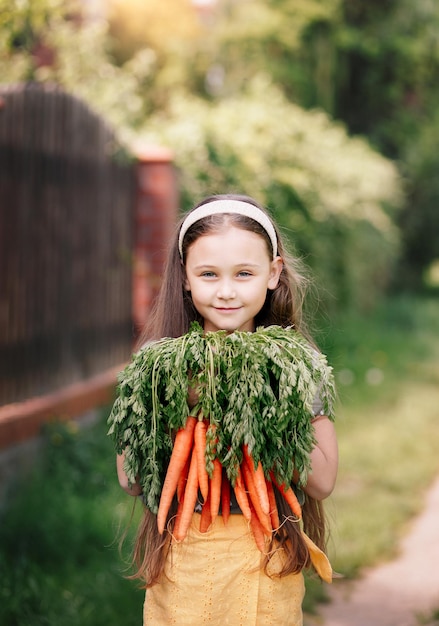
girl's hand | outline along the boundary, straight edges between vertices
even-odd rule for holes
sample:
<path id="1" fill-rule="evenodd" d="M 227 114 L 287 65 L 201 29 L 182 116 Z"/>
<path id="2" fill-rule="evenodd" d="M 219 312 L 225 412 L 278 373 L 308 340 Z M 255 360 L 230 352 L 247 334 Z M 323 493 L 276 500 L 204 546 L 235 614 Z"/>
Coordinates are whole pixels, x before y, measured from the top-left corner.
<path id="1" fill-rule="evenodd" d="M 138 496 L 142 494 L 142 490 L 140 484 L 137 482 L 133 484 L 129 484 L 128 478 L 123 468 L 125 459 L 124 453 L 117 455 L 116 461 L 117 469 L 117 473 L 120 486 L 130 495 L 134 496 Z"/>
<path id="2" fill-rule="evenodd" d="M 199 395 L 198 390 L 191 386 L 188 390 L 188 405 L 191 410 L 198 402 L 199 400 Z"/>

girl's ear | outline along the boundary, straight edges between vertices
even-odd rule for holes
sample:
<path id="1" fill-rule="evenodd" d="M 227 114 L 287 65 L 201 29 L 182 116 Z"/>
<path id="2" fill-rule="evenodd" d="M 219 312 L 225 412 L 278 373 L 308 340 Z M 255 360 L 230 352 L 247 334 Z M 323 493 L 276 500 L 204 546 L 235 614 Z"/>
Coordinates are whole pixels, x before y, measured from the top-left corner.
<path id="1" fill-rule="evenodd" d="M 271 269 L 268 284 L 268 288 L 272 290 L 276 288 L 278 284 L 281 272 L 283 268 L 283 263 L 282 258 L 278 256 L 271 263 Z"/>

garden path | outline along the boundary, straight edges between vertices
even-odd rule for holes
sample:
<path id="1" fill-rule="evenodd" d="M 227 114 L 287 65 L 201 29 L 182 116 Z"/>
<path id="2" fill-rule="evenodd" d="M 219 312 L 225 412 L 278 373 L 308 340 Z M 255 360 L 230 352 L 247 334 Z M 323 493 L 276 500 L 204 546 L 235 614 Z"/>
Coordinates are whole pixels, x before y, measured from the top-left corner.
<path id="1" fill-rule="evenodd" d="M 393 561 L 385 563 L 365 572 L 362 577 L 354 581 L 336 580 L 329 589 L 330 600 L 328 604 L 320 605 L 317 617 L 305 618 L 305 626 L 439 626 L 439 617 L 435 620 L 431 617 L 434 611 L 439 615 L 439 477 L 428 492 L 423 512 L 412 524 L 400 547 L 399 555 Z"/>

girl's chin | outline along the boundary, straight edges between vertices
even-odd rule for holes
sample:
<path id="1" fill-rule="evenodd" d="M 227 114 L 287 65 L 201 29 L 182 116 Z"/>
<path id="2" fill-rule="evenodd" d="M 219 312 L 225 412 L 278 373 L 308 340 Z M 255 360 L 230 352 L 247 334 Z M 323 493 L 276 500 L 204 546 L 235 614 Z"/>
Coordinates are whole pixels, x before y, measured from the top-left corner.
<path id="1" fill-rule="evenodd" d="M 229 323 L 231 324 L 225 323 L 221 324 L 205 323 L 204 326 L 204 330 L 207 332 L 211 332 L 224 331 L 230 334 L 236 331 L 241 331 L 254 332 L 254 324 L 250 323 L 238 324 Z"/>

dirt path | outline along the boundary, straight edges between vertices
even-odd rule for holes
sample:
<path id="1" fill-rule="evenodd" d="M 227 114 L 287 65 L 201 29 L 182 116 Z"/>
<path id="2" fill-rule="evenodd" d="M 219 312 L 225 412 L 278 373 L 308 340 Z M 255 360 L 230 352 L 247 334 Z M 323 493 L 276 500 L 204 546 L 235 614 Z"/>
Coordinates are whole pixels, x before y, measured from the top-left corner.
<path id="1" fill-rule="evenodd" d="M 408 534 L 402 543 L 399 556 L 393 561 L 366 572 L 361 579 L 349 582 L 338 580 L 330 588 L 331 603 L 321 606 L 317 618 L 305 618 L 305 626 L 421 626 L 439 626 L 439 621 L 428 620 L 434 610 L 439 610 L 439 478 L 433 485 L 427 496 L 424 511 L 414 522 Z"/>

